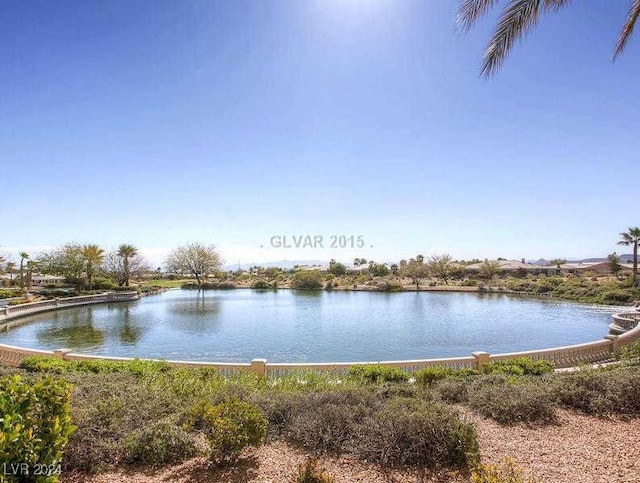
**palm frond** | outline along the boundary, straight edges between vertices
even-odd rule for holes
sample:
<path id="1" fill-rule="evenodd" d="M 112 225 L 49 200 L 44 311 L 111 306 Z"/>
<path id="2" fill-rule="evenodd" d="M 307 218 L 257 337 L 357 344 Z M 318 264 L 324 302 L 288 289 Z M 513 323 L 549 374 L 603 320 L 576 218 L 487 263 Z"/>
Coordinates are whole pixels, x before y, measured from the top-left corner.
<path id="1" fill-rule="evenodd" d="M 541 0 L 511 0 L 501 15 L 497 26 L 485 52 L 483 65 L 481 71 L 483 75 L 489 76 L 496 72 L 507 56 L 516 40 L 527 32 L 537 21 Z"/>
<path id="2" fill-rule="evenodd" d="M 635 24 L 637 20 L 640 15 L 640 0 L 633 0 L 627 19 L 625 23 L 619 36 L 614 54 L 614 59 L 623 51 L 633 31 Z"/>
<path id="3" fill-rule="evenodd" d="M 545 0 L 544 5 L 545 10 L 549 10 L 556 11 L 567 4 L 572 0 Z"/>
<path id="4" fill-rule="evenodd" d="M 462 0 L 458 9 L 457 22 L 461 25 L 463 30 L 466 31 L 470 30 L 475 24 L 498 0 Z"/>
<path id="5" fill-rule="evenodd" d="M 514 45 L 515 41 L 527 33 L 529 29 L 537 23 L 541 9 L 556 11 L 568 4 L 571 0 L 510 0 L 500 17 L 499 21 L 485 52 L 481 75 L 490 76 L 495 73 L 505 60 Z"/>

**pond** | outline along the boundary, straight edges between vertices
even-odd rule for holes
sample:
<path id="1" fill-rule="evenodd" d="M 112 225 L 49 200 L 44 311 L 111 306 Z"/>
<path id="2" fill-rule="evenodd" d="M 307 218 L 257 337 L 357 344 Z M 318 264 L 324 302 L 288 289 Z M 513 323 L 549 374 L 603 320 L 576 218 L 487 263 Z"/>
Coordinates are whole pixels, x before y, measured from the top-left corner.
<path id="1" fill-rule="evenodd" d="M 599 340 L 606 336 L 614 308 L 489 294 L 414 292 L 390 293 L 364 292 L 305 292 L 288 290 L 268 291 L 240 289 L 224 291 L 194 291 L 172 290 L 136 301 L 71 308 L 27 317 L 28 323 L 0 335 L 0 343 L 49 350 L 67 347 L 75 352 L 100 355 L 222 362 L 247 362 L 254 358 L 265 358 L 272 362 L 340 362 L 398 360 L 469 356 L 474 350 L 495 353 L 539 349 Z"/>

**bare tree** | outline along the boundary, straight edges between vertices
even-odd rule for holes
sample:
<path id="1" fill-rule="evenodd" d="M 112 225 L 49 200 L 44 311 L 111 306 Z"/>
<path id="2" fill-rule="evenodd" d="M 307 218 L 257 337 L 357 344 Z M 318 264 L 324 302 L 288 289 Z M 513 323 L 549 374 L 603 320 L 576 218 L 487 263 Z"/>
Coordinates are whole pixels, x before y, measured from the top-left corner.
<path id="1" fill-rule="evenodd" d="M 178 247 L 171 251 L 165 263 L 169 272 L 187 272 L 192 274 L 196 279 L 198 285 L 202 285 L 209 273 L 219 269 L 222 263 L 221 257 L 216 250 L 214 245 L 207 246 L 200 243 L 193 243 Z"/>

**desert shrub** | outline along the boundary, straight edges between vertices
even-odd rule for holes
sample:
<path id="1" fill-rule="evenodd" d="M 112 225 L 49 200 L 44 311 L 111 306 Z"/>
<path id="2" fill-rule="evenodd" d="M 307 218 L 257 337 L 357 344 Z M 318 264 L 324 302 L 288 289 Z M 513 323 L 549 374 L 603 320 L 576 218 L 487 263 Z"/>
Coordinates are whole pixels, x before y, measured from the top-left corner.
<path id="1" fill-rule="evenodd" d="M 256 280 L 256 281 L 252 283 L 251 288 L 254 289 L 258 289 L 263 290 L 272 288 L 271 284 L 265 280 Z"/>
<path id="2" fill-rule="evenodd" d="M 484 416 L 503 424 L 510 424 L 518 422 L 533 423 L 546 423 L 554 421 L 556 416 L 554 408 L 555 396 L 549 385 L 530 381 L 522 381 L 514 382 L 500 376 L 478 378 L 470 385 L 468 399 L 471 407 Z"/>
<path id="3" fill-rule="evenodd" d="M 125 442 L 132 433 L 150 426 L 155 422 L 182 413 L 184 406 L 182 400 L 162 388 L 157 389 L 145 383 L 140 378 L 128 373 L 68 373 L 63 376 L 76 384 L 72 396 L 72 416 L 77 429 L 70 437 L 63 462 L 63 471 L 76 470 L 94 472 L 105 470 L 116 465 L 125 458 Z"/>
<path id="4" fill-rule="evenodd" d="M 540 375 L 553 372 L 555 366 L 550 362 L 545 360 L 533 359 L 526 357 L 517 357 L 519 358 L 510 359 L 488 363 L 482 367 L 482 373 L 487 374 L 526 375 Z"/>
<path id="5" fill-rule="evenodd" d="M 267 433 L 268 422 L 258 407 L 247 402 L 232 398 L 215 405 L 207 401 L 196 404 L 191 412 L 189 425 L 203 430 L 210 448 L 210 457 L 212 461 L 219 463 L 236 459 L 240 452 L 247 446 L 259 447 Z"/>
<path id="6" fill-rule="evenodd" d="M 377 283 L 377 290 L 383 291 L 386 292 L 398 292 L 403 290 L 403 289 L 402 285 L 396 282 L 390 281 L 382 281 Z"/>
<path id="7" fill-rule="evenodd" d="M 321 289 L 323 285 L 323 281 L 322 274 L 317 271 L 303 271 L 294 273 L 293 279 L 291 283 L 291 287 L 295 289 L 306 290 L 316 290 Z"/>
<path id="8" fill-rule="evenodd" d="M 640 340 L 622 348 L 620 355 L 622 361 L 628 364 L 640 364 Z"/>
<path id="9" fill-rule="evenodd" d="M 478 285 L 478 280 L 474 279 L 465 279 L 467 280 L 463 280 L 460 284 L 461 286 L 465 286 L 474 287 Z"/>
<path id="10" fill-rule="evenodd" d="M 156 466 L 178 463 L 197 454 L 197 447 L 193 437 L 181 428 L 168 421 L 158 421 L 145 428 L 139 429 L 131 433 L 125 441 L 124 459 L 125 463 L 139 463 Z"/>
<path id="11" fill-rule="evenodd" d="M 435 387 L 435 391 L 443 401 L 450 403 L 460 403 L 468 400 L 468 388 L 467 390 L 468 383 L 462 379 L 451 378 L 439 381 Z"/>
<path id="12" fill-rule="evenodd" d="M 336 480 L 323 468 L 319 468 L 316 459 L 311 458 L 307 460 L 305 464 L 298 466 L 298 473 L 293 483 L 332 483 Z"/>
<path id="13" fill-rule="evenodd" d="M 567 407 L 591 414 L 604 415 L 612 414 L 623 415 L 640 415 L 640 370 L 636 367 L 624 367 L 611 370 L 586 370 L 563 375 L 555 380 L 555 387 L 556 395 L 561 404 Z"/>
<path id="14" fill-rule="evenodd" d="M 537 483 L 533 477 L 526 477 L 523 469 L 517 466 L 512 458 L 505 458 L 501 464 L 480 464 L 471 472 L 471 483 Z"/>
<path id="15" fill-rule="evenodd" d="M 413 466 L 418 465 L 433 468 L 447 467 L 466 468 L 476 463 L 479 457 L 479 447 L 474 426 L 461 420 L 455 412 L 444 405 L 425 402 L 416 399 L 396 398 L 391 400 L 382 408 L 376 411 L 361 424 L 358 453 L 363 459 L 387 466 L 406 465 Z"/>
<path id="16" fill-rule="evenodd" d="M 53 473 L 47 481 L 58 481 L 57 468 L 60 463 L 69 437 L 75 429 L 71 422 L 69 403 L 71 387 L 66 381 L 46 378 L 31 384 L 22 380 L 19 375 L 0 378 L 0 426 L 3 430 L 0 434 L 0 459 L 7 467 L 25 464 L 32 472 L 36 465 L 51 468 Z M 42 481 L 46 480 L 33 475 L 20 475 L 14 481 Z"/>
<path id="17" fill-rule="evenodd" d="M 351 452 L 356 445 L 358 440 L 365 435 L 360 431 L 362 421 L 370 416 L 374 409 L 380 405 L 380 401 L 372 393 L 362 390 L 342 390 L 303 394 L 295 398 L 281 401 L 286 404 L 280 406 L 279 415 L 285 423 L 281 427 L 281 434 L 290 441 L 312 452 L 327 452 L 336 453 Z"/>
<path id="18" fill-rule="evenodd" d="M 630 302 L 637 298 L 638 294 L 637 290 L 629 289 L 619 289 L 615 290 L 611 290 L 600 293 L 597 297 L 597 302 L 604 304 L 625 304 Z"/>
<path id="19" fill-rule="evenodd" d="M 409 377 L 407 373 L 397 368 L 378 365 L 354 365 L 349 368 L 348 377 L 353 380 L 367 384 L 379 384 L 387 382 L 403 382 L 407 381 Z"/>

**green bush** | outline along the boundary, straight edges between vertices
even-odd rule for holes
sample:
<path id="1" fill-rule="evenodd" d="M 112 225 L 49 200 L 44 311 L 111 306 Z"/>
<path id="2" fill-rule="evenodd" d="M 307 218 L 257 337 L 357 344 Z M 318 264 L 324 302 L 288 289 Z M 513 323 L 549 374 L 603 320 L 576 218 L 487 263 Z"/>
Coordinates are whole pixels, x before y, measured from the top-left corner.
<path id="1" fill-rule="evenodd" d="M 259 446 L 265 437 L 267 432 L 268 423 L 259 408 L 249 403 L 234 398 L 215 405 L 207 401 L 200 402 L 192 409 L 189 426 L 202 429 L 209 444 L 211 460 L 218 463 L 236 459 L 240 452 L 247 446 Z"/>
<path id="2" fill-rule="evenodd" d="M 8 289 L 0 289 L 0 299 L 16 297 L 20 295 L 19 291 L 12 290 Z"/>
<path id="3" fill-rule="evenodd" d="M 42 372 L 60 374 L 77 372 L 86 373 L 106 373 L 127 372 L 138 376 L 142 376 L 159 372 L 168 372 L 172 367 L 168 362 L 162 361 L 155 361 L 140 359 L 134 359 L 130 361 L 117 361 L 96 359 L 94 360 L 77 360 L 67 361 L 52 357 L 40 356 L 31 356 L 24 359 L 21 363 L 20 367 L 30 372 Z"/>
<path id="4" fill-rule="evenodd" d="M 551 362 L 539 359 L 533 359 L 526 357 L 519 357 L 517 358 L 504 360 L 493 362 L 486 364 L 482 367 L 482 373 L 487 374 L 524 375 L 541 375 L 553 372 L 554 366 Z"/>
<path id="5" fill-rule="evenodd" d="M 71 422 L 69 403 L 72 386 L 65 381 L 46 378 L 31 384 L 23 381 L 19 375 L 0 378 L 0 423 L 2 430 L 0 434 L 0 461 L 8 466 L 26 464 L 28 471 L 33 471 L 37 467 L 46 467 L 51 469 L 50 478 L 38 477 L 32 474 L 27 477 L 16 477 L 15 481 L 58 481 L 57 474 L 69 436 L 75 429 Z"/>
<path id="6" fill-rule="evenodd" d="M 435 382 L 453 376 L 454 370 L 447 367 L 428 367 L 415 372 L 414 375 L 416 383 L 424 385 L 431 385 Z"/>
<path id="7" fill-rule="evenodd" d="M 179 463 L 196 455 L 198 451 L 193 437 L 176 425 L 166 421 L 158 421 L 147 427 L 137 430 L 130 434 L 125 443 L 124 456 L 124 461 L 128 463 L 139 463 L 156 466 Z"/>
<path id="8" fill-rule="evenodd" d="M 349 378 L 366 384 L 379 384 L 387 382 L 406 382 L 410 377 L 403 371 L 397 368 L 378 365 L 354 365 L 349 368 L 348 375 Z"/>
<path id="9" fill-rule="evenodd" d="M 555 396 L 548 385 L 526 380 L 521 380 L 513 382 L 501 376 L 490 376 L 474 380 L 469 389 L 468 401 L 470 406 L 481 414 L 503 424 L 510 424 L 518 422 L 533 423 L 546 423 L 555 421 Z"/>
<path id="10" fill-rule="evenodd" d="M 305 464 L 298 466 L 298 473 L 294 481 L 296 483 L 334 483 L 335 479 L 331 475 L 327 473 L 325 469 L 320 469 L 316 460 L 312 458 L 307 460 Z"/>
<path id="11" fill-rule="evenodd" d="M 323 285 L 323 281 L 322 274 L 317 271 L 301 271 L 294 274 L 292 282 L 291 287 L 295 289 L 308 290 L 316 290 L 321 289 Z"/>
<path id="12" fill-rule="evenodd" d="M 92 288 L 95 290 L 112 290 L 117 288 L 118 284 L 111 279 L 103 277 L 95 277 L 92 282 Z"/>

